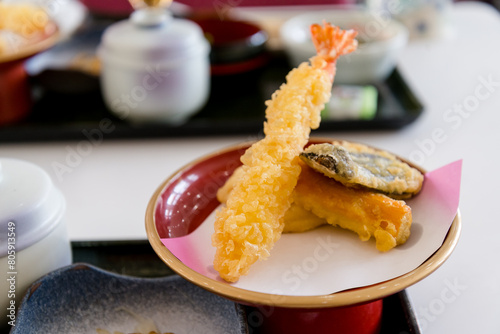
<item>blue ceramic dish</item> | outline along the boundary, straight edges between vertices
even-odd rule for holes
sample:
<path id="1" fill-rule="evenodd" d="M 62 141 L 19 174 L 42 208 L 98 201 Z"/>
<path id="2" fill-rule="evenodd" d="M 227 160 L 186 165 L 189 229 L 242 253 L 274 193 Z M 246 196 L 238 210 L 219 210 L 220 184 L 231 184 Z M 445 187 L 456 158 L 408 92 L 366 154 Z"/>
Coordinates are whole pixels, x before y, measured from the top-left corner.
<path id="1" fill-rule="evenodd" d="M 15 327 L 11 329 L 11 334 L 48 333 L 96 334 L 109 332 L 134 333 L 147 332 L 137 326 L 154 326 L 159 333 L 248 333 L 244 312 L 240 306 L 228 300 L 215 295 L 190 283 L 178 276 L 170 276 L 159 278 L 138 278 L 114 274 L 86 264 L 74 264 L 44 276 L 32 285 L 24 297 L 19 310 Z"/>

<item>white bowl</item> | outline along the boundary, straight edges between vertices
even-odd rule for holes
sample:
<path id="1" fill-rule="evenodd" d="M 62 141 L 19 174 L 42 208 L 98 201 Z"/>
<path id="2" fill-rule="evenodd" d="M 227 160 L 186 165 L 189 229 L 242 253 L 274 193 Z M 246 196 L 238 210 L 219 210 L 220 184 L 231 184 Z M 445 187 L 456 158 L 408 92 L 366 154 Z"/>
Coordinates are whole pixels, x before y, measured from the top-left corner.
<path id="1" fill-rule="evenodd" d="M 351 54 L 340 57 L 337 63 L 336 83 L 349 84 L 364 84 L 384 80 L 394 70 L 401 52 L 407 44 L 408 38 L 408 29 L 395 20 L 377 15 L 361 9 L 339 9 L 339 10 L 312 12 L 296 16 L 286 21 L 279 30 L 284 49 L 288 55 L 292 66 L 297 66 L 302 62 L 307 60 L 316 53 L 310 35 L 310 24 L 327 22 L 345 29 L 354 29 L 358 31 L 358 49 Z"/>

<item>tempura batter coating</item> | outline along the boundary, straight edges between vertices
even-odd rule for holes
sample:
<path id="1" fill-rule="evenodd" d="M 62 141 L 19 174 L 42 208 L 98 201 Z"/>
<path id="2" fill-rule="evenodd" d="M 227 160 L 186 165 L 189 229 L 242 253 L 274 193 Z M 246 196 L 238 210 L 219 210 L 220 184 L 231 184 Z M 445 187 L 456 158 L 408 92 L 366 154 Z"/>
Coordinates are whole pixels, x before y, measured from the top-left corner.
<path id="1" fill-rule="evenodd" d="M 49 22 L 49 15 L 42 9 L 33 4 L 27 3 L 22 3 L 18 4 L 12 3 L 5 3 L 7 4 L 0 3 L 0 30 L 6 30 L 17 34 L 24 38 L 33 38 L 32 34 L 43 32 Z"/>
<path id="2" fill-rule="evenodd" d="M 281 86 L 267 103 L 266 115 L 267 121 L 264 125 L 265 137 L 250 147 L 242 157 L 242 173 L 227 199 L 226 206 L 217 213 L 212 243 L 216 250 L 213 266 L 224 280 L 231 282 L 237 281 L 241 275 L 247 274 L 251 265 L 259 259 L 267 258 L 275 242 L 280 238 L 284 225 L 284 216 L 292 201 L 292 193 L 301 170 L 298 164 L 298 156 L 307 142 L 311 128 L 318 128 L 320 121 L 320 113 L 326 103 L 330 98 L 333 78 L 335 71 L 335 61 L 339 55 L 355 50 L 354 32 L 346 32 L 326 24 L 324 28 L 315 25 L 311 28 L 314 40 L 321 38 L 321 53 L 311 59 L 311 64 L 303 63 L 287 75 L 287 83 Z"/>
<path id="3" fill-rule="evenodd" d="M 325 224 L 329 224 L 353 231 L 358 234 L 361 240 L 366 241 L 373 237 L 376 241 L 376 248 L 381 251 L 387 251 L 398 245 L 405 243 L 409 237 L 412 221 L 411 208 L 402 201 L 393 199 L 382 194 L 363 189 L 349 188 L 334 180 L 327 177 L 300 163 L 302 170 L 292 196 L 294 201 L 286 212 L 284 218 L 284 226 L 283 233 L 301 233 Z M 236 184 L 238 179 L 242 174 L 242 169 L 238 168 L 219 191 L 217 197 L 222 204 L 227 200 L 231 191 Z"/>
<path id="4" fill-rule="evenodd" d="M 284 218 L 285 224 L 284 228 L 283 233 L 300 233 L 308 231 L 316 228 L 323 225 L 328 224 L 325 219 L 317 216 L 311 212 L 294 202 L 287 211 Z M 295 191 L 294 194 L 295 197 Z"/>
<path id="5" fill-rule="evenodd" d="M 284 218 L 284 226 L 283 233 L 298 233 L 310 230 L 322 225 L 327 224 L 326 220 L 317 216 L 293 202 L 290 207 L 286 212 Z M 233 173 L 221 188 L 220 187 L 217 193 L 217 199 L 222 203 L 226 203 L 232 190 L 239 181 L 239 179 L 243 174 L 243 169 L 239 166 Z"/>
<path id="6" fill-rule="evenodd" d="M 373 237 L 376 241 L 376 248 L 381 251 L 387 251 L 404 242 L 409 238 L 412 220 L 411 209 L 404 201 L 393 199 L 383 194 L 364 189 L 358 189 L 346 187 L 336 180 L 327 177 L 304 165 L 298 182 L 294 192 L 294 202 L 313 213 L 317 216 L 326 220 L 329 224 L 347 229 L 357 233 L 361 240 L 366 241 Z"/>
<path id="7" fill-rule="evenodd" d="M 393 198 L 402 199 L 409 198 L 420 192 L 423 182 L 423 176 L 421 172 L 405 163 L 389 152 L 372 148 L 361 144 L 344 141 L 335 141 L 330 143 L 311 145 L 301 154 L 301 159 L 312 168 L 340 182 L 349 187 L 366 187 L 383 193 Z"/>
<path id="8" fill-rule="evenodd" d="M 40 40 L 48 28 L 52 28 L 49 16 L 44 10 L 35 4 L 25 3 L 2 3 L 0 0 L 0 54 L 15 53 L 21 48 L 25 47 Z"/>
<path id="9" fill-rule="evenodd" d="M 319 116 L 324 104 L 330 98 L 331 83 L 322 70 L 314 69 L 307 64 L 303 64 L 289 75 L 287 86 L 283 86 L 280 93 L 274 95 L 273 99 L 268 105 L 268 121 L 264 126 L 266 137 L 252 146 L 242 157 L 243 166 L 240 181 L 233 189 L 226 203 L 226 207 L 217 214 L 213 243 L 217 250 L 214 267 L 226 281 L 235 281 L 242 275 L 246 274 L 253 263 L 259 259 L 268 257 L 273 244 L 280 238 L 283 227 L 284 214 L 291 204 L 291 195 L 299 175 L 298 156 L 307 142 L 311 127 L 316 128 L 319 124 Z M 315 98 L 304 99 L 302 95 L 305 86 L 308 94 Z"/>

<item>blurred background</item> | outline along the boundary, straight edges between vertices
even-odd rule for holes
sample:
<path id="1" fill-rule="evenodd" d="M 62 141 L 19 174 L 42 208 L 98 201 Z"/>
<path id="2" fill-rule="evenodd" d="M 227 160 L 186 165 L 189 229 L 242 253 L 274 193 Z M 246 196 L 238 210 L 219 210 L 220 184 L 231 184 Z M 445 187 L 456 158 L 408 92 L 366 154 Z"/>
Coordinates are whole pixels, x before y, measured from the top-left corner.
<path id="1" fill-rule="evenodd" d="M 145 2 L 172 17 L 173 27 L 167 30 L 166 25 L 150 26 L 146 29 L 130 19 L 134 12 L 145 11 L 143 1 L 54 0 L 3 1 L 0 13 L 0 142 L 78 139 L 85 128 L 98 126 L 101 120 L 109 118 L 116 127 L 110 136 L 118 138 L 226 134 L 259 134 L 264 116 L 264 103 L 279 86 L 290 69 L 314 54 L 312 44 L 304 27 L 328 12 L 337 22 L 342 16 L 345 28 L 361 28 L 359 51 L 339 66 L 334 94 L 339 102 L 329 104 L 323 114 L 322 130 L 400 129 L 418 118 L 424 107 L 406 84 L 406 78 L 397 69 L 398 55 L 407 44 L 424 39 L 448 38 L 454 33 L 447 21 L 447 10 L 452 1 L 399 1 L 394 9 L 389 1 L 319 0 L 311 2 L 276 0 L 193 0 Z M 12 11 L 15 6 L 28 3 L 46 14 L 45 18 L 35 11 L 32 17 Z M 198 61 L 192 60 L 196 50 L 203 50 L 205 41 L 209 43 L 209 53 L 197 52 Z M 181 19 L 194 23 L 198 27 L 186 26 L 179 32 Z M 176 57 L 185 59 L 184 63 L 167 69 Z M 136 40 L 122 32 L 118 29 L 132 29 Z M 155 89 L 145 89 L 145 80 L 151 76 L 153 80 L 147 83 Z M 107 42 L 103 43 L 104 32 L 109 32 Z M 488 1 L 489 6 L 498 6 L 498 2 Z M 305 13 L 318 16 L 311 18 L 303 17 Z M 168 80 L 158 77 L 168 72 Z M 209 63 L 208 71 L 204 63 L 207 59 Z"/>

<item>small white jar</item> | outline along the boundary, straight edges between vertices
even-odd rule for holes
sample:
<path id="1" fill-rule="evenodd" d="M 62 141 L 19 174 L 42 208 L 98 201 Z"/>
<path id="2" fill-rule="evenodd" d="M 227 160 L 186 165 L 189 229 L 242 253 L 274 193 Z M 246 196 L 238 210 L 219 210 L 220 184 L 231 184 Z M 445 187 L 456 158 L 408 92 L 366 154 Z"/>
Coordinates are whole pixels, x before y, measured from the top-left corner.
<path id="1" fill-rule="evenodd" d="M 0 268 L 3 277 L 0 281 L 0 316 L 3 320 L 1 324 L 3 329 L 10 321 L 15 319 L 15 311 L 27 289 L 33 282 L 42 276 L 58 268 L 71 264 L 72 260 L 71 248 L 64 219 L 65 207 L 65 200 L 62 194 L 54 185 L 48 174 L 37 165 L 21 160 L 6 158 L 0 158 Z"/>
<path id="2" fill-rule="evenodd" d="M 199 26 L 192 21 L 174 18 L 167 11 L 150 8 L 146 8 L 134 12 L 130 19 L 113 24 L 104 32 L 98 52 L 102 65 L 101 74 L 101 87 L 105 103 L 112 112 L 121 119 L 134 122 L 154 122 L 181 123 L 202 108 L 207 101 L 210 89 L 210 62 L 209 58 L 210 46 Z"/>

